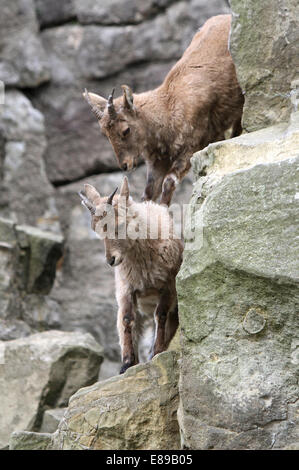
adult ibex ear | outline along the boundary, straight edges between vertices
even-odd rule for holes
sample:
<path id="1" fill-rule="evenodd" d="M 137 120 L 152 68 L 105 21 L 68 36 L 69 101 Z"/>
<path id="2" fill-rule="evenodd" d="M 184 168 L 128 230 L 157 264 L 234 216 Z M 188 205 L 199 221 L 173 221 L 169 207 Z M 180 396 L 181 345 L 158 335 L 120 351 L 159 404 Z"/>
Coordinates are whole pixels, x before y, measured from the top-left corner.
<path id="1" fill-rule="evenodd" d="M 133 97 L 133 93 L 130 87 L 126 85 L 122 85 L 121 87 L 123 91 L 123 105 L 126 109 L 130 110 L 134 110 L 134 106 L 133 103 L 134 99 Z"/>
<path id="2" fill-rule="evenodd" d="M 84 190 L 87 198 L 91 203 L 94 206 L 98 205 L 100 203 L 101 199 L 100 195 L 98 192 L 92 185 L 88 184 L 84 184 Z"/>
<path id="3" fill-rule="evenodd" d="M 120 190 L 120 197 L 125 198 L 127 202 L 128 201 L 130 194 L 129 189 L 128 178 L 125 176 L 123 179 L 122 184 Z"/>
<path id="4" fill-rule="evenodd" d="M 94 93 L 87 92 L 86 88 L 83 94 L 83 95 L 83 96 L 91 107 L 92 110 L 98 119 L 101 119 L 104 113 L 104 111 L 107 105 L 107 100 L 104 98 Z"/>

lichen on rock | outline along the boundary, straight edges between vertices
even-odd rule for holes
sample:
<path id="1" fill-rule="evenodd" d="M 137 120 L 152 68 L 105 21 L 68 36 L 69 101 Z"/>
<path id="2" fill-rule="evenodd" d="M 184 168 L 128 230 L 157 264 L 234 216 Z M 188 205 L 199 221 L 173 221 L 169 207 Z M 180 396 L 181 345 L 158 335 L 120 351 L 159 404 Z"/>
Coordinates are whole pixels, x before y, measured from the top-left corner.
<path id="1" fill-rule="evenodd" d="M 66 406 L 71 395 L 81 387 L 89 385 L 96 381 L 103 358 L 103 350 L 90 334 L 75 332 L 64 332 L 52 330 L 47 332 L 37 333 L 24 338 L 9 341 L 1 342 L 2 352 L 2 360 L 0 364 L 0 395 L 2 412 L 0 416 L 0 448 L 5 447 L 8 443 L 11 433 L 21 431 L 39 431 L 42 422 L 43 414 L 46 409 Z"/>
<path id="2" fill-rule="evenodd" d="M 54 448 L 64 450 L 76 449 L 109 450 L 180 449 L 180 438 L 178 424 L 176 415 L 178 403 L 178 368 L 177 363 L 178 355 L 174 350 L 157 355 L 152 361 L 132 367 L 124 374 L 96 383 L 90 387 L 79 390 L 76 394 L 71 397 L 67 411 L 54 436 Z"/>
<path id="3" fill-rule="evenodd" d="M 289 120 L 291 113 L 298 110 L 299 96 L 298 59 L 298 24 L 299 8 L 297 0 L 273 0 L 269 2 L 253 0 L 246 1 L 240 0 L 230 0 L 232 11 L 232 26 L 230 38 L 230 50 L 235 64 L 240 85 L 245 94 L 245 101 L 243 117 L 243 125 L 246 131 L 250 132 Z"/>
<path id="4" fill-rule="evenodd" d="M 280 125 L 211 145 L 193 157 L 193 168 L 198 175 L 205 164 L 206 175 L 195 183 L 191 204 L 194 214 L 194 233 L 198 240 L 187 240 L 183 264 L 177 279 L 182 345 L 182 358 L 180 366 L 180 396 L 179 419 L 184 447 L 196 449 L 261 449 L 292 448 L 298 444 L 298 420 L 294 417 L 298 397 L 296 348 L 298 327 L 298 261 L 299 247 L 297 239 L 299 214 L 297 201 L 299 162 L 299 116 L 294 114 L 290 125 Z"/>

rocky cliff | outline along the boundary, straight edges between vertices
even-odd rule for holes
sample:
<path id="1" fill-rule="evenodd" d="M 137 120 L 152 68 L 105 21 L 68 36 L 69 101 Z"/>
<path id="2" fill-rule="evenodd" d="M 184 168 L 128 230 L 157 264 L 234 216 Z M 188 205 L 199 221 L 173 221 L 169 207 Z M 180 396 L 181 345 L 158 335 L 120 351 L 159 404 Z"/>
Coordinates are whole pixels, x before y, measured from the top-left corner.
<path id="1" fill-rule="evenodd" d="M 245 2 L 238 0 L 230 0 L 232 11 L 232 24 L 230 40 L 230 48 L 233 59 L 236 65 L 238 80 L 246 96 L 243 114 L 243 126 L 248 133 L 289 119 L 294 107 L 298 105 L 299 82 L 298 75 L 299 62 L 298 57 L 298 42 L 299 38 L 298 25 L 299 6 L 297 0 L 274 0 L 270 2 L 263 2 L 259 0 L 250 0 Z"/>
<path id="2" fill-rule="evenodd" d="M 180 401 L 178 414 L 183 446 L 192 449 L 293 449 L 299 448 L 298 395 L 298 272 L 298 229 L 299 211 L 298 207 L 299 133 L 297 57 L 295 51 L 295 39 L 298 34 L 298 4 L 291 1 L 265 3 L 257 0 L 246 2 L 231 0 L 233 19 L 230 46 L 245 99 L 243 125 L 247 131 L 259 130 L 228 141 L 212 144 L 192 157 L 192 166 L 196 181 L 190 203 L 183 265 L 177 279 L 181 330 Z"/>
<path id="3" fill-rule="evenodd" d="M 207 3 L 203 0 L 138 0 L 88 1 L 18 0 L 11 2 L 0 0 L 0 79 L 5 85 L 5 104 L 0 106 L 0 216 L 16 225 L 29 225 L 59 237 L 61 248 L 60 256 L 51 258 L 56 275 L 47 295 L 30 295 L 32 307 L 23 302 L 23 309 L 0 307 L 0 340 L 12 340 L 41 330 L 54 328 L 69 331 L 79 330 L 91 333 L 105 348 L 105 359 L 101 372 L 103 378 L 115 374 L 119 368 L 119 349 L 116 328 L 116 303 L 114 298 L 113 271 L 105 266 L 102 245 L 91 230 L 89 218 L 80 204 L 77 193 L 86 181 L 110 194 L 121 181 L 122 174 L 118 169 L 111 145 L 101 134 L 97 123 L 81 94 L 85 87 L 106 97 L 114 86 L 120 94 L 120 84 L 127 83 L 137 92 L 144 91 L 160 84 L 172 65 L 181 55 L 197 29 L 212 15 L 229 11 L 225 0 L 214 0 Z M 133 197 L 140 198 L 144 188 L 145 170 L 142 165 L 130 178 Z M 177 195 L 177 201 L 188 202 L 192 180 L 191 176 L 185 180 Z M 7 291 L 7 287 L 0 277 L 0 289 Z"/>
<path id="4" fill-rule="evenodd" d="M 87 181 L 108 193 L 116 188 L 123 176 L 118 170 L 111 146 L 101 135 L 97 123 L 81 95 L 85 87 L 106 96 L 114 86 L 120 93 L 120 85 L 127 82 L 136 92 L 144 91 L 160 84 L 172 65 L 181 55 L 197 29 L 211 16 L 229 10 L 226 0 L 213 0 L 207 4 L 204 0 L 124 0 L 82 2 L 75 0 L 18 0 L 11 2 L 0 0 L 1 17 L 0 22 L 0 375 L 7 378 L 7 385 L 17 388 L 11 396 L 15 403 L 2 400 L 0 410 L 1 446 L 7 445 L 10 432 L 27 429 L 22 446 L 30 446 L 30 434 L 40 430 L 46 435 L 57 427 L 62 408 L 75 389 L 91 383 L 100 374 L 101 379 L 115 375 L 119 370 L 119 348 L 116 327 L 116 306 L 114 291 L 113 271 L 105 266 L 103 247 L 90 228 L 90 220 L 81 205 L 77 193 Z M 59 391 L 38 366 L 35 376 L 26 362 L 34 364 L 36 357 L 47 349 L 46 343 L 51 341 L 46 334 L 37 342 L 34 337 L 48 330 L 64 331 L 62 342 L 69 342 L 71 333 L 89 334 L 104 347 L 104 363 L 102 352 L 95 368 L 71 345 L 67 363 L 73 367 L 78 360 L 79 382 L 68 388 L 62 404 Z M 41 385 L 22 420 L 18 413 L 28 405 L 27 398 L 21 403 L 21 379 L 25 380 L 29 391 L 33 377 Z M 140 198 L 144 188 L 145 170 L 142 164 L 130 178 L 133 197 Z M 190 175 L 177 193 L 177 201 L 188 202 L 193 179 Z M 62 374 L 65 366 L 49 353 L 49 377 L 55 363 Z M 27 352 L 18 354 L 17 368 L 9 351 L 19 349 Z M 13 370 L 25 370 L 18 383 Z M 1 381 L 1 397 L 10 393 Z M 42 402 L 49 386 L 51 402 Z M 87 334 L 85 353 L 92 355 Z M 45 445 L 43 438 L 37 447 Z"/>
<path id="5" fill-rule="evenodd" d="M 14 376 L 14 371 L 25 371 L 29 386 L 32 370 L 21 363 L 32 354 L 42 372 L 40 386 L 34 389 L 35 398 L 22 422 L 13 429 L 12 423 L 21 406 L 7 419 L 11 449 L 299 449 L 298 396 L 298 254 L 298 192 L 299 127 L 295 45 L 298 28 L 297 3 L 292 0 L 266 2 L 231 0 L 233 18 L 230 45 L 240 83 L 245 95 L 244 134 L 237 138 L 212 144 L 192 157 L 192 176 L 184 181 L 177 191 L 176 200 L 189 203 L 186 221 L 184 261 L 177 280 L 180 322 L 180 351 L 166 351 L 149 362 L 133 367 L 122 376 L 109 378 L 118 367 L 118 348 L 115 330 L 115 307 L 111 272 L 104 267 L 102 247 L 89 228 L 88 216 L 80 207 L 76 193 L 82 186 L 81 178 L 109 193 L 123 177 L 116 169 L 110 148 L 101 139 L 95 122 L 79 96 L 82 86 L 107 95 L 113 86 L 126 82 L 138 91 L 157 84 L 185 47 L 198 25 L 197 19 L 228 10 L 225 2 L 177 1 L 128 1 L 125 10 L 121 1 L 89 2 L 91 8 L 84 8 L 75 0 L 49 3 L 45 0 L 19 0 L 4 9 L 7 28 L 17 28 L 19 38 L 40 49 L 35 63 L 31 64 L 26 53 L 14 68 L 8 58 L 19 56 L 18 44 L 8 44 L 6 36 L 1 37 L 3 48 L 0 69 L 10 86 L 24 89 L 8 91 L 5 112 L 1 116 L 0 158 L 1 198 L 1 236 L 0 255 L 6 266 L 0 273 L 1 315 L 0 369 L 6 368 L 7 380 L 0 382 L 6 396 L 5 384 L 22 384 L 23 377 Z M 71 353 L 48 351 L 51 342 L 30 333 L 54 327 L 59 329 L 89 331 L 104 347 L 105 359 L 100 377 L 107 380 L 95 382 L 104 352 L 87 337 L 78 352 L 69 337 L 63 340 L 73 349 Z M 43 246 L 57 249 L 49 274 L 34 248 Z M 145 175 L 142 166 L 130 177 L 135 196 L 141 196 Z M 82 364 L 79 384 L 74 378 L 77 364 Z M 67 369 L 71 374 L 64 382 L 58 373 Z M 22 307 L 12 308 L 13 291 Z M 30 27 L 28 32 L 22 22 L 24 18 Z M 1 445 L 9 441 L 7 431 Z M 51 358 L 46 368 L 41 361 Z M 38 315 L 32 315 L 33 301 Z"/>
<path id="6" fill-rule="evenodd" d="M 180 370 L 180 397 L 179 420 L 185 447 L 204 449 L 255 449 L 288 448 L 298 445 L 298 420 L 296 416 L 298 393 L 297 377 L 298 371 L 298 259 L 299 245 L 295 235 L 298 230 L 298 210 L 299 116 L 297 112 L 289 124 L 277 125 L 221 143 L 213 144 L 193 157 L 194 174 L 202 173 L 202 165 L 207 164 L 205 177 L 200 177 L 196 182 L 190 204 L 191 217 L 183 263 L 178 279 L 180 322 L 182 334 L 182 358 Z"/>

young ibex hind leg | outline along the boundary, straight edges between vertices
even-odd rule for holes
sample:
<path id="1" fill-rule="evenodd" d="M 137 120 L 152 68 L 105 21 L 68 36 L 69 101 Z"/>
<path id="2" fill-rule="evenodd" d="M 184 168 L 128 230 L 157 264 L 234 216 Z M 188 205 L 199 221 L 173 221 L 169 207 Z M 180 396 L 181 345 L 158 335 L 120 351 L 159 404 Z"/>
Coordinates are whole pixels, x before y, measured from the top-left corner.
<path id="1" fill-rule="evenodd" d="M 138 343 L 140 332 L 139 317 L 139 313 L 135 311 L 133 307 L 132 302 L 126 300 L 119 310 L 118 315 L 118 329 L 122 354 L 122 365 L 120 370 L 120 374 L 124 373 L 128 368 L 138 363 Z"/>
<path id="2" fill-rule="evenodd" d="M 167 349 L 177 330 L 179 323 L 178 310 L 178 306 L 176 302 L 176 305 L 174 309 L 170 311 L 167 317 L 167 319 L 165 329 L 165 348 Z"/>
<path id="3" fill-rule="evenodd" d="M 168 350 L 167 349 L 177 330 L 179 323 L 178 312 L 178 308 L 176 304 L 175 308 L 168 313 L 165 326 L 164 337 L 164 350 Z M 154 356 L 155 355 L 154 351 L 156 340 L 156 333 L 153 338 L 151 348 L 149 354 L 149 360 L 151 360 Z"/>
<path id="4" fill-rule="evenodd" d="M 150 355 L 150 359 L 154 356 L 166 350 L 171 340 L 174 335 L 177 328 L 178 323 L 177 316 L 177 310 L 176 306 L 173 306 L 173 293 L 169 290 L 165 290 L 161 296 L 158 304 L 155 311 L 155 321 L 156 327 L 155 334 L 154 343 L 152 347 Z M 171 329 L 168 331 L 168 327 Z"/>
<path id="5" fill-rule="evenodd" d="M 231 138 L 237 137 L 237 136 L 241 135 L 241 134 L 243 130 L 241 120 L 242 119 L 241 117 L 235 121 L 232 128 Z"/>

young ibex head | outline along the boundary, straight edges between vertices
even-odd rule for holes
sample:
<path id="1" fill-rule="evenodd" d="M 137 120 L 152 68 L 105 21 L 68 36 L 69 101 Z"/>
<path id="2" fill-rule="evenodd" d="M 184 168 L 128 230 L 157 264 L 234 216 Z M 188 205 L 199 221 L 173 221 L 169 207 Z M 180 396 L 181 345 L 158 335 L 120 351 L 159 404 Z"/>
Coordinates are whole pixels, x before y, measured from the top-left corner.
<path id="1" fill-rule="evenodd" d="M 92 216 L 91 227 L 104 242 L 106 254 L 106 259 L 107 263 L 114 267 L 120 264 L 123 260 L 125 256 L 136 249 L 136 243 L 144 241 L 149 242 L 173 239 L 178 237 L 174 230 L 173 221 L 166 207 L 154 203 L 150 201 L 137 203 L 131 198 L 129 188 L 127 177 L 124 177 L 119 194 L 116 194 L 117 187 L 109 197 L 101 197 L 99 193 L 91 184 L 84 184 L 84 190 L 79 193 L 83 205 L 88 209 Z"/>
<path id="2" fill-rule="evenodd" d="M 91 226 L 100 238 L 104 240 L 106 260 L 109 265 L 115 267 L 121 263 L 127 250 L 130 248 L 130 241 L 127 235 L 127 226 L 130 221 L 130 215 L 128 218 L 128 209 L 132 203 L 129 192 L 128 179 L 124 177 L 119 194 L 115 195 L 118 189 L 117 187 L 109 197 L 101 197 L 98 191 L 92 185 L 88 184 L 84 184 L 84 190 L 79 193 L 83 204 L 90 212 L 92 217 Z"/>
<path id="3" fill-rule="evenodd" d="M 99 122 L 102 132 L 109 140 L 113 148 L 120 168 L 125 171 L 134 169 L 137 165 L 140 158 L 143 152 L 143 147 L 145 127 L 141 119 L 137 116 L 137 112 L 134 103 L 134 99 L 132 91 L 128 85 L 122 85 L 123 96 L 114 100 L 114 88 L 107 100 L 99 95 L 85 91 L 83 95 Z"/>

